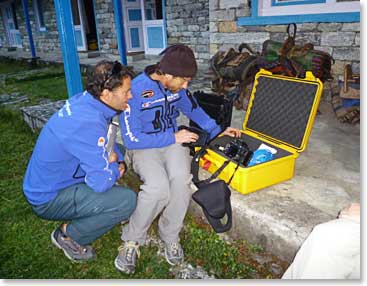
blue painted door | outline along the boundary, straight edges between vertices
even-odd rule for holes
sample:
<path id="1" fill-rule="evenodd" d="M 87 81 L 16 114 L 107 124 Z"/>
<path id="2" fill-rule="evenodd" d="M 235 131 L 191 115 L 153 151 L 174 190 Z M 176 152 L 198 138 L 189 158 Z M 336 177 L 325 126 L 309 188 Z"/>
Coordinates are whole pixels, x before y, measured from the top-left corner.
<path id="1" fill-rule="evenodd" d="M 123 1 L 122 5 L 123 9 L 124 25 L 125 33 L 126 47 L 128 52 L 135 52 L 144 51 L 144 47 L 143 28 L 141 4 L 140 0 L 121 0 Z"/>
<path id="2" fill-rule="evenodd" d="M 145 46 L 145 53 L 154 55 L 159 54 L 162 50 L 166 48 L 167 44 L 167 40 L 165 27 L 164 17 L 164 11 L 163 7 L 164 5 L 164 1 L 146 0 L 140 0 L 143 8 L 142 10 L 143 18 L 143 27 Z"/>

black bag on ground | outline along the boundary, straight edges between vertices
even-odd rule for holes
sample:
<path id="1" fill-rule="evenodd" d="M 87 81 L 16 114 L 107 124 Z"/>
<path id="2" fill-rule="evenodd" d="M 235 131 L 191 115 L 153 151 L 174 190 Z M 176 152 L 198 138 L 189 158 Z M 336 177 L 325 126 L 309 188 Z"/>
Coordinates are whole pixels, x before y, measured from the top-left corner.
<path id="1" fill-rule="evenodd" d="M 202 208 L 205 216 L 215 232 L 220 233 L 230 230 L 232 226 L 232 212 L 230 196 L 231 196 L 231 192 L 228 186 L 232 179 L 240 164 L 239 162 L 227 184 L 224 180 L 219 180 L 212 182 L 222 171 L 229 164 L 230 160 L 225 161 L 220 168 L 207 179 L 200 181 L 198 180 L 199 162 L 200 159 L 206 152 L 207 145 L 195 153 L 191 166 L 191 171 L 193 175 L 193 182 L 198 187 L 197 191 L 193 193 L 192 197 L 195 202 L 199 204 Z M 227 220 L 224 225 L 221 221 L 227 215 Z"/>
<path id="2" fill-rule="evenodd" d="M 208 184 L 205 184 L 196 191 L 192 196 L 193 200 L 201 206 L 203 210 L 205 216 L 210 224 L 217 233 L 221 233 L 227 231 L 231 228 L 232 224 L 232 213 L 230 197 L 231 193 L 226 183 L 222 179 Z M 222 224 L 221 219 L 225 217 L 227 214 L 227 221 L 225 225 Z"/>
<path id="3" fill-rule="evenodd" d="M 226 96 L 221 96 L 219 95 L 206 93 L 202 91 L 197 91 L 193 93 L 193 95 L 199 105 L 209 116 L 215 120 L 218 125 L 220 125 L 222 130 L 223 130 L 230 126 L 231 122 L 233 103 L 236 96 L 235 92 L 230 94 Z M 190 120 L 189 126 L 200 128 L 195 122 Z"/>

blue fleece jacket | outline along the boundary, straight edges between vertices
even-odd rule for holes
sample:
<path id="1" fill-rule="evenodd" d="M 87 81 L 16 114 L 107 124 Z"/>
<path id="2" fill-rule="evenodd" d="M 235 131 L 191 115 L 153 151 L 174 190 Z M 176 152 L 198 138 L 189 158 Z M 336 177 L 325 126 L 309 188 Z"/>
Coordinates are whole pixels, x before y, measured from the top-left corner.
<path id="1" fill-rule="evenodd" d="M 222 131 L 220 126 L 202 110 L 194 98 L 189 96 L 185 88 L 176 93 L 172 93 L 164 88 L 160 82 L 153 80 L 144 72 L 133 79 L 131 86 L 132 98 L 129 102 L 129 108 L 122 113 L 119 117 L 121 129 L 121 133 L 125 144 L 128 149 L 137 149 L 158 148 L 167 146 L 175 143 L 174 133 L 178 131 L 176 119 L 181 111 L 188 117 L 209 133 L 212 138 Z"/>
<path id="2" fill-rule="evenodd" d="M 26 171 L 23 185 L 24 193 L 29 202 L 34 205 L 40 205 L 53 199 L 60 190 L 78 183 L 84 182 L 96 192 L 104 192 L 113 186 L 119 176 L 118 163 L 109 163 L 106 149 L 108 124 L 117 112 L 88 93 L 84 92 L 76 95 L 67 101 L 63 107 L 53 115 L 41 131 Z M 116 145 L 114 151 L 118 154 L 119 160 L 124 160 Z"/>

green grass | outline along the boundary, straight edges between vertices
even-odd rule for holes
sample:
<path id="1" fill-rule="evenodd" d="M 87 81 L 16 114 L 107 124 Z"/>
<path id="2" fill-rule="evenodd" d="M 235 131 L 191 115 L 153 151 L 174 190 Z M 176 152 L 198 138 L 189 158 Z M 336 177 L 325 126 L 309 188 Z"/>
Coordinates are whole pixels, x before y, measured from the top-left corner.
<path id="1" fill-rule="evenodd" d="M 82 264 L 71 263 L 60 250 L 53 246 L 50 239 L 50 234 L 59 223 L 40 219 L 33 213 L 22 192 L 23 177 L 37 137 L 23 121 L 18 112 L 0 107 L 0 216 L 2 220 L 0 227 L 0 277 L 4 279 L 19 279 L 23 278 L 44 279 L 167 279 L 174 278 L 169 270 L 170 267 L 164 258 L 157 256 L 157 246 L 141 247 L 141 255 L 137 265 L 136 273 L 132 275 L 125 275 L 117 271 L 113 264 L 117 249 L 121 242 L 120 238 L 121 226 L 117 226 L 92 244 L 97 253 L 97 260 Z M 262 249 L 256 246 L 240 242 L 231 245 L 225 242 L 204 224 L 191 216 L 187 216 L 184 229 L 181 233 L 181 240 L 185 253 L 185 260 L 195 266 L 201 265 L 205 270 L 219 278 L 273 278 L 271 272 L 253 261 L 249 256 L 252 252 L 262 256 Z M 31 100 L 26 104 L 32 104 L 42 98 L 48 98 L 54 100 L 65 98 L 66 90 L 64 76 L 34 77 L 18 82 L 11 82 L 0 88 L 0 94 L 5 91 L 17 91 L 28 95 Z M 124 180 L 126 184 L 134 190 L 138 190 L 140 185 L 139 178 L 130 170 Z M 156 221 L 151 230 L 156 231 Z"/>
<path id="2" fill-rule="evenodd" d="M 34 105 L 39 104 L 40 100 L 47 99 L 54 101 L 68 98 L 68 94 L 66 84 L 63 67 L 59 66 L 37 66 L 37 72 L 24 77 L 18 78 L 17 72 L 29 71 L 32 70 L 29 65 L 19 62 L 5 61 L 0 63 L 0 75 L 7 73 L 11 75 L 5 80 L 5 83 L 0 88 L 0 94 L 7 94 L 18 93 L 27 95 L 29 100 L 27 105 Z M 84 84 L 86 79 L 86 75 L 82 75 L 82 83 Z"/>
<path id="3" fill-rule="evenodd" d="M 0 256 L 0 278 L 26 278 L 39 279 L 43 278 L 52 279 L 62 278 L 66 279 L 79 278 L 99 279 L 112 278 L 171 278 L 169 271 L 169 266 L 162 258 L 155 255 L 158 250 L 154 247 L 142 247 L 142 256 L 139 262 L 136 274 L 129 276 L 119 273 L 112 264 L 117 253 L 117 249 L 120 244 L 120 225 L 116 227 L 93 244 L 98 254 L 98 260 L 84 264 L 75 264 L 66 259 L 63 253 L 52 245 L 49 236 L 52 231 L 59 223 L 43 220 L 35 216 L 25 199 L 22 192 L 22 186 L 23 176 L 30 156 L 38 134 L 33 134 L 17 113 L 9 110 L 0 109 L 0 139 L 1 149 L 0 158 L 1 162 L 0 173 L 0 216 L 2 220 L 0 228 L 1 239 Z"/>
<path id="4" fill-rule="evenodd" d="M 117 253 L 117 249 L 121 242 L 120 237 L 121 227 L 118 225 L 93 244 L 98 256 L 98 260 L 84 264 L 78 264 L 72 263 L 64 256 L 63 252 L 53 246 L 49 237 L 51 232 L 60 223 L 40 219 L 34 214 L 23 195 L 22 188 L 23 176 L 38 134 L 33 134 L 17 112 L 0 108 L 0 142 L 1 146 L 0 161 L 0 216 L 2 220 L 0 227 L 1 240 L 0 255 L 0 277 L 5 278 L 59 279 L 77 279 L 81 278 L 96 279 L 140 278 L 149 279 L 156 279 L 173 278 L 169 270 L 169 266 L 163 258 L 156 255 L 157 247 L 142 247 L 136 273 L 132 275 L 125 275 L 117 271 L 113 265 L 113 261 Z M 238 261 L 239 255 L 238 249 L 221 240 L 218 235 L 199 226 L 192 217 L 187 217 L 185 230 L 181 234 L 182 242 L 186 255 L 186 260 L 194 265 L 199 265 L 219 278 L 251 278 L 256 270 Z M 136 183 L 132 188 L 137 189 L 136 177 L 130 174 L 128 184 Z"/>
<path id="5" fill-rule="evenodd" d="M 26 63 L 22 63 L 19 61 L 0 58 L 0 75 L 5 74 L 21 72 L 25 70 L 27 70 L 31 69 L 30 65 Z"/>

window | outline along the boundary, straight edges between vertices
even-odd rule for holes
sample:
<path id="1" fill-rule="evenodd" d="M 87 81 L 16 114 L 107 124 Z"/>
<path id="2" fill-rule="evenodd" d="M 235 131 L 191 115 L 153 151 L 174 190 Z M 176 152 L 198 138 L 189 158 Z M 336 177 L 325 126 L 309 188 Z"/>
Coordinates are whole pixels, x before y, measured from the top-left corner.
<path id="1" fill-rule="evenodd" d="M 43 10 L 42 0 L 33 0 L 33 6 L 36 23 L 37 27 L 39 31 L 46 31 L 46 28 L 44 23 Z"/>
<path id="2" fill-rule="evenodd" d="M 238 22 L 239 25 L 257 25 L 280 24 L 285 24 L 293 22 L 297 23 L 312 22 L 360 22 L 360 2 L 357 0 L 251 0 L 251 17 L 239 17 Z"/>

